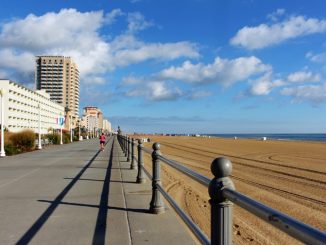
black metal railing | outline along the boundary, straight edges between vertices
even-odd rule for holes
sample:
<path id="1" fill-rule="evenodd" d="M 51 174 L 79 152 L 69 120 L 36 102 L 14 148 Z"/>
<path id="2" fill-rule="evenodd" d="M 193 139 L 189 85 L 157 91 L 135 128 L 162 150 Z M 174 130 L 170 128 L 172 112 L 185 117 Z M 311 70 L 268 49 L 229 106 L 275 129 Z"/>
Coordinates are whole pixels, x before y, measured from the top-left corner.
<path id="1" fill-rule="evenodd" d="M 167 158 L 162 155 L 160 151 L 160 143 L 153 143 L 153 149 L 144 148 L 141 140 L 138 140 L 138 159 L 136 159 L 135 149 L 135 141 L 128 136 L 119 134 L 118 140 L 127 158 L 131 163 L 131 169 L 135 169 L 135 162 L 138 161 L 138 168 L 137 183 L 144 183 L 144 172 L 152 181 L 152 198 L 150 204 L 150 212 L 157 214 L 164 212 L 164 206 L 161 193 L 196 236 L 202 244 L 232 244 L 232 228 L 233 216 L 232 214 L 233 204 L 236 204 L 296 239 L 306 244 L 322 245 L 326 245 L 326 233 L 291 217 L 279 211 L 274 209 L 236 191 L 233 183 L 230 177 L 232 170 L 232 165 L 231 161 L 224 157 L 216 158 L 211 165 L 211 170 L 214 178 L 210 179 L 184 166 L 176 161 Z M 192 178 L 198 182 L 208 187 L 208 191 L 211 199 L 209 200 L 211 207 L 211 241 L 209 239 L 164 189 L 161 184 L 160 175 L 160 162 L 165 163 Z M 144 168 L 143 157 L 143 152 L 151 154 L 153 166 L 152 169 L 152 175 Z"/>

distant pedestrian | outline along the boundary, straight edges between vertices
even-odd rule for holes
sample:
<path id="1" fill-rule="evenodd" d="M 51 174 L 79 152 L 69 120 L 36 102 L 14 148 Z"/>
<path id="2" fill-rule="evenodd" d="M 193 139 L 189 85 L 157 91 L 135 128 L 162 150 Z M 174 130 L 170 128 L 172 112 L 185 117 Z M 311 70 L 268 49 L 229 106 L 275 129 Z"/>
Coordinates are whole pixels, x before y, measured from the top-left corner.
<path id="1" fill-rule="evenodd" d="M 102 133 L 99 138 L 100 140 L 100 148 L 102 152 L 104 150 L 104 146 L 106 138 L 104 134 L 105 133 Z"/>

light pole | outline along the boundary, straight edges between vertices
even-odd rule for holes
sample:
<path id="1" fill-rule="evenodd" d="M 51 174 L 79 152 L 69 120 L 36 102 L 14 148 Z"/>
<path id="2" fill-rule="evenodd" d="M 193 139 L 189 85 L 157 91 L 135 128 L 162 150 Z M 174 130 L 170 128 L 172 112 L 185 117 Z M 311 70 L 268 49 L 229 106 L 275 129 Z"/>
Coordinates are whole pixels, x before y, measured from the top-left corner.
<path id="1" fill-rule="evenodd" d="M 4 101 L 3 97 L 6 91 L 3 89 L 0 90 L 1 102 L 1 148 L 0 155 L 1 157 L 5 157 L 6 156 L 4 148 Z"/>
<path id="2" fill-rule="evenodd" d="M 90 138 L 93 138 L 92 135 L 93 137 L 92 132 L 92 123 L 91 119 L 90 121 L 91 117 L 89 117 L 89 132 Z"/>
<path id="3" fill-rule="evenodd" d="M 81 132 L 80 125 L 80 121 L 79 118 L 77 122 L 78 124 L 78 135 L 79 141 L 82 141 Z"/>
<path id="4" fill-rule="evenodd" d="M 63 143 L 62 136 L 62 134 L 63 120 L 61 112 L 60 115 L 59 122 L 61 127 L 60 128 L 60 145 L 64 144 Z"/>
<path id="5" fill-rule="evenodd" d="M 70 115 L 69 125 L 70 129 L 70 142 L 73 142 L 73 140 L 72 133 L 73 135 L 72 130 L 72 115 Z"/>
<path id="6" fill-rule="evenodd" d="M 42 149 L 41 138 L 41 117 L 40 110 L 41 112 L 40 108 L 40 104 L 38 104 L 38 149 Z"/>

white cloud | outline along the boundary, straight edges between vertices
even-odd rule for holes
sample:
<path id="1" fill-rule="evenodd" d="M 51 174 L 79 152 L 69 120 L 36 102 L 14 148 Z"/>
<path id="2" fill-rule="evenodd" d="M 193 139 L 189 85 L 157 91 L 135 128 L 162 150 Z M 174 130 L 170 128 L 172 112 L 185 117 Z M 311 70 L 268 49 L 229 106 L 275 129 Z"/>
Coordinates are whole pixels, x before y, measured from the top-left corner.
<path id="1" fill-rule="evenodd" d="M 292 74 L 288 75 L 287 80 L 290 82 L 298 83 L 311 82 L 318 82 L 322 79 L 321 78 L 319 74 L 313 74 L 312 72 L 306 71 L 297 71 L 299 72 L 290 73 Z"/>
<path id="2" fill-rule="evenodd" d="M 151 44 L 147 44 L 140 42 L 131 44 L 135 47 L 127 49 L 119 48 L 114 54 L 114 60 L 116 61 L 116 65 L 123 66 L 128 64 L 132 64 L 151 59 L 166 60 L 172 60 L 176 59 L 180 57 L 186 57 L 195 58 L 199 57 L 196 46 L 197 45 L 187 42 L 167 43 L 163 44 L 159 43 Z"/>
<path id="3" fill-rule="evenodd" d="M 209 97 L 213 95 L 213 92 L 212 91 L 196 90 L 192 90 L 194 91 L 190 91 L 189 95 L 188 93 L 188 98 L 192 100 L 201 99 L 199 98 Z"/>
<path id="4" fill-rule="evenodd" d="M 199 56 L 197 48 L 195 44 L 188 42 L 166 43 L 146 43 L 136 38 L 135 33 L 153 25 L 144 18 L 140 13 L 131 13 L 125 14 L 119 9 L 115 9 L 105 15 L 102 11 L 80 12 L 74 9 L 62 9 L 58 13 L 52 12 L 47 13 L 41 16 L 37 16 L 32 14 L 23 19 L 14 19 L 8 22 L 4 23 L 0 26 L 0 54 L 5 54 L 0 56 L 0 68 L 5 71 L 7 69 L 15 69 L 17 73 L 24 73 L 28 72 L 33 73 L 35 64 L 33 58 L 36 55 L 59 55 L 70 56 L 77 62 L 81 76 L 81 81 L 87 81 L 87 77 L 99 77 L 106 73 L 119 67 L 146 61 L 147 59 L 172 60 L 181 57 L 193 58 Z M 118 36 L 114 37 L 109 41 L 100 33 L 100 29 L 105 25 L 111 24 L 116 21 L 118 16 L 122 16 L 127 19 L 128 25 L 125 32 Z"/>
<path id="5" fill-rule="evenodd" d="M 8 73 L 6 71 L 0 70 L 0 79 L 8 79 Z"/>
<path id="6" fill-rule="evenodd" d="M 25 73 L 29 72 L 34 71 L 35 58 L 34 54 L 33 56 L 30 52 L 15 52 L 14 50 L 6 48 L 7 49 L 0 49 L 0 68 L 5 68 L 18 69 L 22 72 L 26 72 Z M 33 69 L 30 68 L 32 67 Z"/>
<path id="7" fill-rule="evenodd" d="M 178 99 L 182 94 L 181 90 L 175 87 L 172 88 L 167 86 L 165 82 L 161 81 L 151 81 L 136 87 L 136 88 L 129 90 L 126 94 L 126 96 L 133 97 L 143 97 L 147 100 L 154 101 L 169 101 Z"/>
<path id="8" fill-rule="evenodd" d="M 84 82 L 84 83 L 92 85 L 99 85 L 104 84 L 106 83 L 106 79 L 102 77 L 98 76 L 87 76 L 83 78 Z"/>
<path id="9" fill-rule="evenodd" d="M 251 86 L 250 91 L 249 91 L 251 95 L 257 95 L 259 96 L 264 95 L 268 95 L 274 88 L 282 86 L 285 84 L 282 80 L 279 79 L 275 80 L 272 79 L 272 73 L 266 73 L 261 77 L 253 81 L 251 81 Z"/>
<path id="10" fill-rule="evenodd" d="M 319 104 L 325 102 L 326 102 L 326 83 L 319 85 L 304 85 L 292 88 L 288 87 L 281 90 L 281 94 L 284 95 L 293 97 L 294 101 L 296 102 L 309 101 L 313 103 L 314 104 Z"/>
<path id="11" fill-rule="evenodd" d="M 88 45 L 99 40 L 99 37 L 96 32 L 101 26 L 103 19 L 103 12 L 101 11 L 81 13 L 73 9 L 64 9 L 57 13 L 51 12 L 41 16 L 36 16 L 32 14 L 28 15 L 25 19 L 14 20 L 3 25 L 0 37 L 0 45 L 10 47 L 19 47 L 20 49 L 35 50 L 54 48 L 58 46 L 63 47 L 68 47 Z"/>
<path id="12" fill-rule="evenodd" d="M 321 33 L 326 31 L 326 20 L 320 20 L 313 18 L 307 18 L 304 16 L 293 16 L 288 19 L 282 22 L 277 23 L 270 25 L 264 24 L 254 27 L 250 27 L 246 26 L 239 30 L 237 33 L 230 41 L 231 44 L 237 46 L 241 46 L 248 49 L 260 49 L 268 46 L 277 44 L 286 41 L 286 40 L 315 33 Z"/>
<path id="13" fill-rule="evenodd" d="M 105 16 L 105 22 L 110 25 L 114 23 L 116 21 L 117 17 L 122 16 L 125 14 L 120 10 L 122 9 L 115 9 L 113 10 L 109 13 L 108 12 Z"/>
<path id="14" fill-rule="evenodd" d="M 122 85 L 126 86 L 129 85 L 135 85 L 142 84 L 146 82 L 145 78 L 140 77 L 128 76 L 126 78 L 125 76 L 122 80 Z"/>
<path id="15" fill-rule="evenodd" d="M 146 21 L 144 16 L 140 13 L 139 12 L 135 12 L 133 13 L 129 13 L 127 18 L 128 24 L 128 31 L 132 33 L 134 33 L 145 29 L 154 25 L 152 24 L 154 23 Z"/>
<path id="16" fill-rule="evenodd" d="M 86 76 L 91 73 L 103 72 L 108 69 L 104 61 L 110 57 L 110 46 L 99 35 L 98 30 L 104 24 L 103 11 L 81 13 L 73 9 L 64 9 L 57 13 L 48 13 L 42 16 L 29 15 L 24 19 L 14 20 L 3 25 L 0 35 L 0 51 L 10 54 L 11 63 L 17 64 L 15 68 L 19 72 L 34 72 L 34 55 L 61 55 L 73 57 L 79 67 L 82 76 Z M 4 66 L 10 67 L 9 63 L 3 63 Z M 24 62 L 21 66 L 19 64 Z"/>
<path id="17" fill-rule="evenodd" d="M 284 15 L 285 13 L 285 9 L 278 9 L 274 12 L 271 12 L 273 13 L 267 15 L 267 18 L 273 21 L 277 21 L 279 18 L 279 17 Z"/>
<path id="18" fill-rule="evenodd" d="M 253 56 L 249 57 L 242 57 L 234 59 L 222 59 L 218 56 L 215 60 L 214 63 L 205 65 L 201 63 L 193 64 L 189 61 L 184 62 L 181 67 L 171 67 L 162 71 L 158 76 L 164 79 L 174 79 L 186 82 L 199 84 L 204 83 L 220 83 L 226 86 L 229 86 L 237 82 L 245 80 L 254 75 L 269 71 L 272 69 L 269 65 L 264 64 L 257 58 Z"/>
<path id="19" fill-rule="evenodd" d="M 310 61 L 318 63 L 321 63 L 326 61 L 326 52 L 317 54 L 313 54 L 312 52 L 308 52 L 306 55 L 306 59 L 307 57 Z"/>

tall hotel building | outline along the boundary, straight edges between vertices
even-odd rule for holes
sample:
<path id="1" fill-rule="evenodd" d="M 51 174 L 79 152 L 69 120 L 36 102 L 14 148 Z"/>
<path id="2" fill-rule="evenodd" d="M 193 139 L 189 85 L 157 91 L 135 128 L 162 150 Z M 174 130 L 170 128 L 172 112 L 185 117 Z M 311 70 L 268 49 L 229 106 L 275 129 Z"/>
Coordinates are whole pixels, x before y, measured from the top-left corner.
<path id="1" fill-rule="evenodd" d="M 73 120 L 75 123 L 78 117 L 79 107 L 79 72 L 76 63 L 70 57 L 58 56 L 36 56 L 36 62 L 35 77 L 36 89 L 40 89 L 44 90 L 50 94 L 50 99 L 65 107 L 69 108 L 69 115 L 73 117 Z"/>

